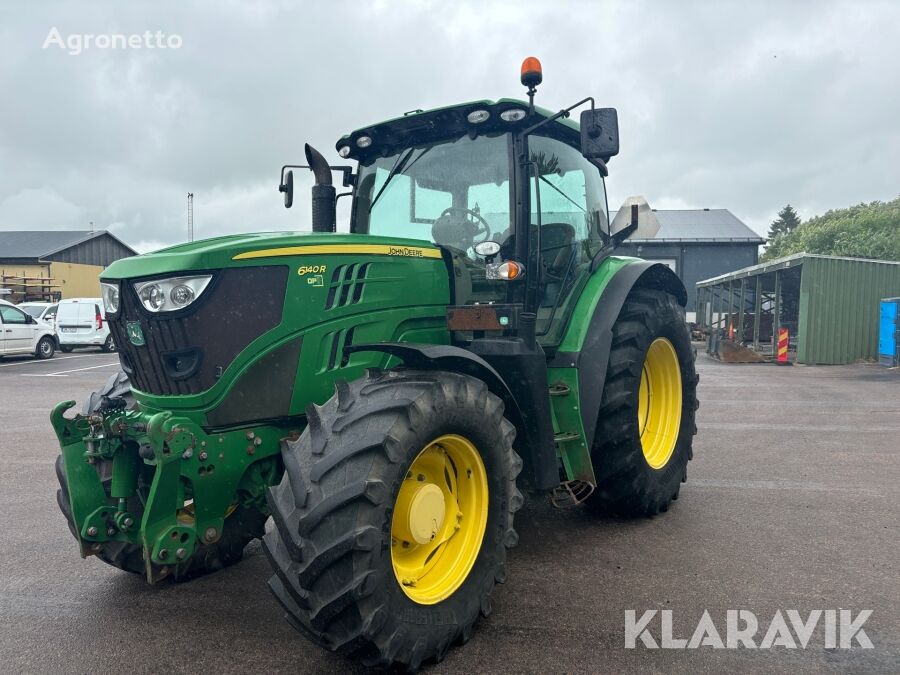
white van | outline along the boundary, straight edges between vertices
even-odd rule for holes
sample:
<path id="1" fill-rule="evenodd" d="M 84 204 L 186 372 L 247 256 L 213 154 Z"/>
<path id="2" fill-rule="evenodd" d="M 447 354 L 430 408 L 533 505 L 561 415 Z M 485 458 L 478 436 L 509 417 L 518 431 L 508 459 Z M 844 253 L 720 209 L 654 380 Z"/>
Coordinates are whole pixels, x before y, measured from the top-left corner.
<path id="1" fill-rule="evenodd" d="M 105 352 L 115 351 L 115 345 L 106 320 L 101 298 L 74 298 L 60 301 L 57 308 L 56 323 L 56 332 L 61 352 L 71 352 L 73 348 L 85 346 L 98 346 Z"/>
<path id="2" fill-rule="evenodd" d="M 55 320 L 57 308 L 57 303 L 43 302 L 24 302 L 17 305 L 17 306 L 40 322 L 46 323 L 55 327 Z"/>
<path id="3" fill-rule="evenodd" d="M 54 355 L 56 346 L 53 330 L 49 325 L 38 321 L 30 315 L 4 300 L 0 300 L 0 356 L 33 354 L 39 358 L 45 359 L 50 358 Z"/>

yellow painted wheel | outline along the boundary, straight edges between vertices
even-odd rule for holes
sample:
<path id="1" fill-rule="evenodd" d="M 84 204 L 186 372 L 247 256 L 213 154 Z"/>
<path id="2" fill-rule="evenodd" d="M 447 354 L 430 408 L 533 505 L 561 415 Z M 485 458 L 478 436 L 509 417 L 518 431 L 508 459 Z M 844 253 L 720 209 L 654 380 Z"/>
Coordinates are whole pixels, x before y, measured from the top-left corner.
<path id="1" fill-rule="evenodd" d="M 646 462 L 654 469 L 661 469 L 667 464 L 674 451 L 679 432 L 682 413 L 682 385 L 679 360 L 674 347 L 667 338 L 657 338 L 651 343 L 643 366 L 639 389 L 638 418 L 641 445 Z"/>
<path id="2" fill-rule="evenodd" d="M 401 486 L 394 507 L 391 530 L 391 558 L 395 576 L 405 594 L 418 604 L 427 605 L 435 604 L 449 597 L 462 585 L 474 565 L 480 551 L 487 523 L 489 497 L 487 475 L 481 456 L 475 446 L 467 439 L 458 435 L 443 435 L 429 443 L 414 459 Z"/>

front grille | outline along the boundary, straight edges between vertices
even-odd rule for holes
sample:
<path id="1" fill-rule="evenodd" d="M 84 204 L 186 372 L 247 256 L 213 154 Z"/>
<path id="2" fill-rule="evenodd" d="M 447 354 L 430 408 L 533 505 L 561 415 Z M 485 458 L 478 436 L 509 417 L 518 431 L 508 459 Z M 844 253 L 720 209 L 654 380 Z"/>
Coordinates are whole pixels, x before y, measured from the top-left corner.
<path id="1" fill-rule="evenodd" d="M 281 418 L 289 415 L 294 383 L 297 375 L 298 364 L 302 345 L 302 338 L 297 337 L 268 352 L 244 371 L 224 398 L 207 416 L 209 424 L 217 428 L 257 420 Z"/>
<path id="2" fill-rule="evenodd" d="M 117 314 L 108 316 L 109 324 L 124 369 L 138 390 L 157 395 L 174 395 L 195 394 L 209 389 L 240 352 L 255 339 L 281 323 L 288 272 L 287 266 L 266 266 L 260 267 L 227 269 L 218 272 L 212 283 L 193 305 L 172 315 L 150 313 L 143 308 L 130 282 L 124 282 L 120 290 L 121 308 Z M 139 322 L 145 345 L 134 345 L 129 338 L 128 322 Z"/>

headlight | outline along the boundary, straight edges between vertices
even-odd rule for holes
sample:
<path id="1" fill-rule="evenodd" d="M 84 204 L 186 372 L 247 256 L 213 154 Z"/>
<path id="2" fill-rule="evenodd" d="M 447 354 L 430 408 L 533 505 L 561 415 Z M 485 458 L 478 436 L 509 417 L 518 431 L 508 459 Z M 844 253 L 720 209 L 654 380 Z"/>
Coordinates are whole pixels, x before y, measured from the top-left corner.
<path id="1" fill-rule="evenodd" d="M 134 283 L 134 288 L 144 308 L 151 312 L 159 312 L 180 310 L 189 305 L 197 299 L 212 279 L 212 275 L 203 275 L 201 276 L 177 277 L 138 282 Z"/>
<path id="2" fill-rule="evenodd" d="M 118 284 L 101 282 L 101 294 L 106 313 L 116 313 L 119 308 L 119 289 Z"/>

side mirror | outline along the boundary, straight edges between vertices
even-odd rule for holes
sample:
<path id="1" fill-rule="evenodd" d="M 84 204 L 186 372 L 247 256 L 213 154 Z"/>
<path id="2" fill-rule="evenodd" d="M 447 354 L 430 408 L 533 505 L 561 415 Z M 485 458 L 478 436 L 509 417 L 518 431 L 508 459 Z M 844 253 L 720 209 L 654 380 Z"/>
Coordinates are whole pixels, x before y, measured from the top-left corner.
<path id="1" fill-rule="evenodd" d="M 34 317 L 30 315 L 26 315 L 26 323 L 29 324 L 35 324 L 38 322 L 37 321 Z"/>
<path id="2" fill-rule="evenodd" d="M 293 174 L 292 170 L 288 170 L 284 177 L 284 182 L 279 187 L 280 192 L 284 193 L 284 204 L 285 208 L 291 208 L 293 200 Z"/>
<path id="3" fill-rule="evenodd" d="M 581 138 L 581 151 L 584 157 L 591 159 L 600 159 L 605 162 L 611 157 L 619 153 L 619 138 L 617 116 L 617 111 L 613 108 L 598 108 L 583 111 L 580 116 Z"/>

